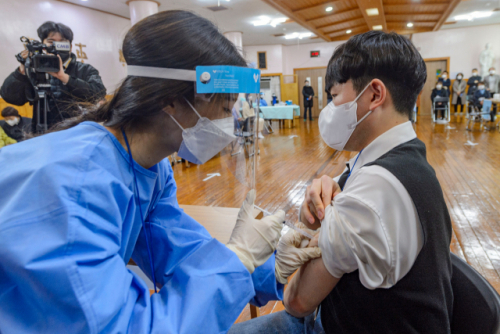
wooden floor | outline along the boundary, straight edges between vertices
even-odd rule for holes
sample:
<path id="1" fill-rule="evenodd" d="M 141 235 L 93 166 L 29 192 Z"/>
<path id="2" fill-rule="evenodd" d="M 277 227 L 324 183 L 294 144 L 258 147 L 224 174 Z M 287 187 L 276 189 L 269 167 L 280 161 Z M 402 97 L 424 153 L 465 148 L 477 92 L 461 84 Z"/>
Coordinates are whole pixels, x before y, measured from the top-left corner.
<path id="1" fill-rule="evenodd" d="M 442 187 L 451 217 L 454 231 L 451 250 L 463 258 L 477 270 L 500 292 L 500 133 L 495 129 L 480 132 L 479 125 L 471 132 L 465 130 L 465 117 L 453 116 L 450 125 L 433 124 L 429 117 L 421 116 L 415 126 L 418 137 L 426 144 L 428 160 L 435 170 Z M 289 219 L 296 222 L 306 187 L 313 179 L 322 175 L 337 176 L 343 169 L 346 163 L 355 153 L 338 152 L 325 145 L 319 134 L 317 121 L 303 123 L 301 119 L 293 129 L 279 129 L 278 123 L 274 124 L 275 132 L 260 141 L 260 154 L 257 158 L 257 197 L 256 204 L 270 211 L 284 209 Z M 178 185 L 178 199 L 181 204 L 239 207 L 247 189 L 235 182 L 234 178 L 220 162 L 221 158 L 215 158 L 203 166 L 191 165 L 190 169 L 180 164 L 174 166 L 175 177 Z M 282 302 L 270 303 L 261 309 L 261 315 L 283 310 Z M 247 307 L 237 321 L 243 321 L 251 318 Z M 222 175 L 203 182 L 208 173 L 219 173 Z M 472 146 L 464 145 L 468 141 L 479 144 Z"/>

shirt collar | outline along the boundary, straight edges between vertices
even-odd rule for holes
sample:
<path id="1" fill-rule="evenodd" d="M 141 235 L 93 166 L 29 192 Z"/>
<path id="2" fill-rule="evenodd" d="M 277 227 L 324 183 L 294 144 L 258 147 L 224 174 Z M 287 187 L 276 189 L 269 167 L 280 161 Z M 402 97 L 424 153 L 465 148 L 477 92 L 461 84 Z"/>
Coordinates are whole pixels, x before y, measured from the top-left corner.
<path id="1" fill-rule="evenodd" d="M 410 121 L 408 121 L 392 128 L 378 137 L 366 147 L 362 151 L 361 156 L 359 153 L 347 163 L 352 167 L 359 154 L 359 158 L 351 172 L 360 168 L 364 165 L 377 159 L 398 145 L 405 143 L 416 138 L 416 134 Z"/>

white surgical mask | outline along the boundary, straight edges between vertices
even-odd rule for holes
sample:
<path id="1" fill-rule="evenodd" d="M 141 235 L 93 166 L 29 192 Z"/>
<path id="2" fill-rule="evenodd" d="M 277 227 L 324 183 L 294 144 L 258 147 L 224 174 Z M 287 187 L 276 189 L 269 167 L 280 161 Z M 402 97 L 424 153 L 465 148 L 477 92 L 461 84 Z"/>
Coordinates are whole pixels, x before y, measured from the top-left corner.
<path id="1" fill-rule="evenodd" d="M 485 88 L 485 86 L 483 85 L 479 85 L 478 88 L 480 90 L 484 90 Z"/>
<path id="2" fill-rule="evenodd" d="M 462 79 L 462 76 L 457 76 L 457 79 L 460 80 Z"/>
<path id="3" fill-rule="evenodd" d="M 14 126 L 18 124 L 20 120 L 20 119 L 16 117 L 14 120 L 11 119 L 9 120 L 4 121 L 10 126 Z"/>
<path id="4" fill-rule="evenodd" d="M 350 138 L 357 125 L 361 123 L 372 111 L 370 111 L 358 121 L 357 118 L 357 101 L 367 88 L 370 85 L 367 85 L 354 101 L 337 106 L 335 106 L 333 102 L 329 103 L 321 112 L 319 116 L 319 126 L 320 134 L 322 138 L 328 146 L 341 152 Z"/>
<path id="5" fill-rule="evenodd" d="M 177 122 L 173 116 L 169 115 L 182 130 L 182 134 L 183 140 L 178 152 L 178 156 L 191 162 L 197 164 L 203 164 L 209 160 L 231 143 L 236 138 L 233 133 L 234 127 L 234 122 L 232 117 L 225 118 L 212 121 L 205 117 L 201 117 L 192 105 L 186 99 L 186 101 L 199 118 L 197 124 L 191 128 L 185 129 Z"/>
<path id="6" fill-rule="evenodd" d="M 446 76 L 448 75 L 444 74 L 443 73 L 442 78 L 446 79 L 448 77 Z"/>
<path id="7" fill-rule="evenodd" d="M 491 70 L 488 72 L 492 75 L 496 74 L 495 73 L 495 70 Z"/>
<path id="8" fill-rule="evenodd" d="M 440 90 L 442 87 L 442 85 L 436 85 L 436 89 Z"/>
<path id="9" fill-rule="evenodd" d="M 471 73 L 474 75 L 472 76 L 477 76 L 479 74 L 476 72 Z"/>

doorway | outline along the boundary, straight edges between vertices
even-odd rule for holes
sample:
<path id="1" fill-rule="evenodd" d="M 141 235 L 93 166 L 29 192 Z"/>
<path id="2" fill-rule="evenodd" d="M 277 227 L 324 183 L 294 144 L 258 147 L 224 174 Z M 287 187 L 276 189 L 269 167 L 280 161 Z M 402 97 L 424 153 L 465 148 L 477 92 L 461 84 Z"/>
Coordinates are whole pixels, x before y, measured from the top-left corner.
<path id="1" fill-rule="evenodd" d="M 424 59 L 426 64 L 427 72 L 427 79 L 421 94 L 419 115 L 431 115 L 431 100 L 430 98 L 432 91 L 435 87 L 439 76 L 438 73 L 445 71 L 449 71 L 449 58 L 435 58 L 431 59 Z"/>
<path id="2" fill-rule="evenodd" d="M 301 113 L 301 117 L 303 117 L 304 111 L 304 98 L 302 94 L 302 90 L 306 79 L 310 81 L 311 87 L 313 88 L 315 95 L 314 95 L 312 111 L 312 117 L 316 119 L 319 115 L 320 111 L 326 106 L 327 99 L 325 89 L 325 85 L 326 67 L 317 67 L 319 68 L 314 68 L 294 69 L 294 74 L 296 74 L 298 79 L 299 97 L 299 102 Z"/>

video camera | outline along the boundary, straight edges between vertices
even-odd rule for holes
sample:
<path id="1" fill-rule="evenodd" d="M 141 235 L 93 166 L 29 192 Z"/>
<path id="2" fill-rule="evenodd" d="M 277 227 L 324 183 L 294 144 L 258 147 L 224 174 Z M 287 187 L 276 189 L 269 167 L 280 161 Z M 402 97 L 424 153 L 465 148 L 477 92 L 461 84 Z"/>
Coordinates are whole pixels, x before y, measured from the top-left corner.
<path id="1" fill-rule="evenodd" d="M 24 36 L 20 38 L 29 54 L 25 60 L 21 55 L 21 53 L 17 54 L 16 58 L 21 64 L 25 65 L 27 75 L 34 87 L 42 88 L 48 83 L 49 79 L 46 74 L 49 72 L 59 72 L 60 68 L 60 64 L 58 56 L 56 55 L 70 52 L 71 47 L 69 42 L 54 42 L 53 45 L 47 45 L 35 40 L 31 40 Z"/>
<path id="2" fill-rule="evenodd" d="M 35 40 L 31 40 L 23 35 L 20 39 L 29 53 L 26 59 L 22 57 L 21 53 L 16 55 L 16 59 L 25 66 L 25 72 L 35 91 L 35 98 L 29 102 L 34 102 L 38 101 L 37 111 L 38 115 L 37 131 L 42 132 L 47 130 L 47 119 L 48 105 L 47 96 L 51 91 L 50 77 L 49 72 L 54 72 L 56 73 L 60 71 L 60 61 L 58 55 L 62 58 L 64 53 L 69 53 L 71 48 L 70 42 L 53 42 L 53 45 L 47 45 Z M 43 104 L 44 121 L 40 122 L 40 112 Z"/>

